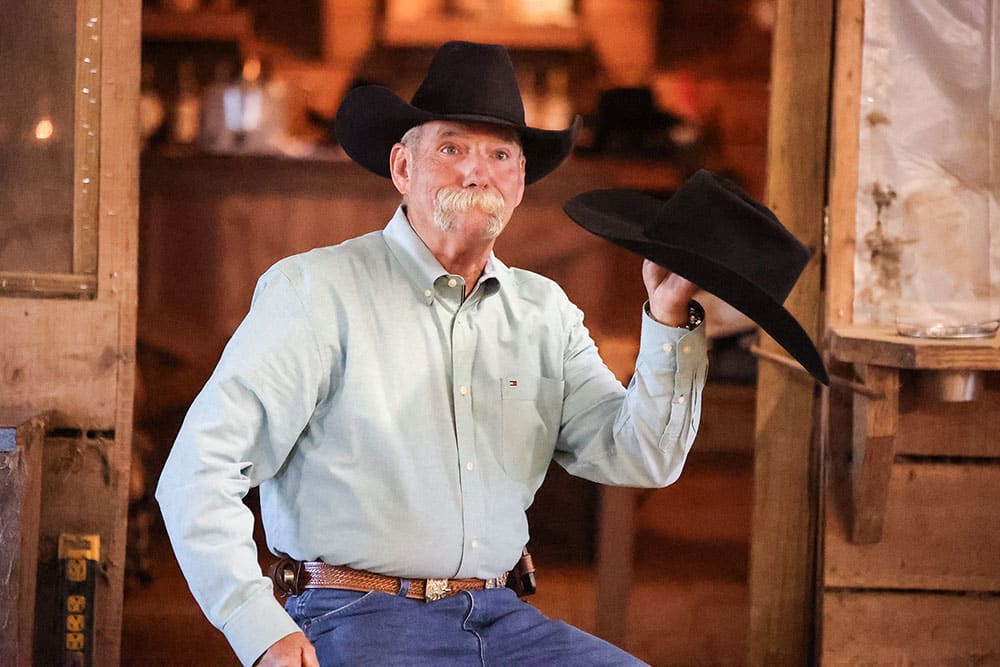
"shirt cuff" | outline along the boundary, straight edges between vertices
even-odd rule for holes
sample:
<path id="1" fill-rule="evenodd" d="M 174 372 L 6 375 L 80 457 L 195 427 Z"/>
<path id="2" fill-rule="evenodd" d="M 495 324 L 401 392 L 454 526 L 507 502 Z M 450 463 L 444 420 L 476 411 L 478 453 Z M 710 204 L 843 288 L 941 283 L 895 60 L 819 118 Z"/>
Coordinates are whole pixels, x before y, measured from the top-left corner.
<path id="1" fill-rule="evenodd" d="M 256 595 L 245 603 L 226 623 L 222 630 L 241 663 L 249 667 L 274 643 L 287 635 L 301 631 L 298 626 L 272 595 Z"/>
<path id="2" fill-rule="evenodd" d="M 706 327 L 704 321 L 693 330 L 689 330 L 685 327 L 673 327 L 660 323 L 650 315 L 648 301 L 643 308 L 639 355 L 641 357 L 653 358 L 662 357 L 664 363 L 654 364 L 660 367 L 667 365 L 674 369 L 678 368 L 678 364 L 683 364 L 685 359 L 698 360 L 707 357 Z"/>

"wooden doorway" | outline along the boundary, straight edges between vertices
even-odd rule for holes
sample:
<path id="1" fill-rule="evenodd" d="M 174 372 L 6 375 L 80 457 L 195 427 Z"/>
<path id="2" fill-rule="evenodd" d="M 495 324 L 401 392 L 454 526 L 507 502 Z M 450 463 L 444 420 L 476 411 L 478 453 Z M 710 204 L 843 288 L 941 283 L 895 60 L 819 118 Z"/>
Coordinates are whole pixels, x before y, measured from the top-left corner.
<path id="1" fill-rule="evenodd" d="M 20 496 L 18 527 L 24 538 L 1 545 L 3 560 L 22 564 L 14 579 L 2 582 L 3 647 L 17 656 L 17 664 L 57 664 L 118 665 L 119 655 L 134 378 L 138 155 L 139 5 L 118 0 L 34 0 L 6 9 L 0 39 L 6 46 L 9 97 L 0 97 L 0 146 L 7 162 L 0 174 L 0 413 L 0 427 L 44 421 L 41 451 L 19 450 L 16 436 L 5 455 L 16 475 L 0 478 L 0 493 L 18 482 L 39 492 Z M 85 563 L 81 582 L 65 576 L 67 559 L 60 559 L 60 540 L 64 556 Z M 79 594 L 67 608 L 67 591 L 78 584 L 92 587 Z M 31 626 L 32 632 L 9 633 L 9 623 Z"/>

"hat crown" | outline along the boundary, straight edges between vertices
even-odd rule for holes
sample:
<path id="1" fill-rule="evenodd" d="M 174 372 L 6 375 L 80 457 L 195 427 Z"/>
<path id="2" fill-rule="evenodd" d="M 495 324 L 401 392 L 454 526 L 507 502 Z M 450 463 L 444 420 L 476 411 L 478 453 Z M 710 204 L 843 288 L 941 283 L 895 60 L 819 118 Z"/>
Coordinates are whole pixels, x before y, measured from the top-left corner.
<path id="1" fill-rule="evenodd" d="M 778 303 L 784 302 L 811 258 L 808 249 L 782 225 L 772 211 L 752 198 L 732 182 L 701 169 L 661 207 L 660 213 L 643 229 L 649 239 L 667 242 L 683 237 L 691 250 L 703 249 L 706 256 L 711 256 L 756 285 Z"/>
<path id="2" fill-rule="evenodd" d="M 434 114 L 481 117 L 519 126 L 525 126 L 524 109 L 514 67 L 507 49 L 501 45 L 456 41 L 450 41 L 441 46 L 435 54 L 425 78 L 411 100 L 412 106 Z"/>

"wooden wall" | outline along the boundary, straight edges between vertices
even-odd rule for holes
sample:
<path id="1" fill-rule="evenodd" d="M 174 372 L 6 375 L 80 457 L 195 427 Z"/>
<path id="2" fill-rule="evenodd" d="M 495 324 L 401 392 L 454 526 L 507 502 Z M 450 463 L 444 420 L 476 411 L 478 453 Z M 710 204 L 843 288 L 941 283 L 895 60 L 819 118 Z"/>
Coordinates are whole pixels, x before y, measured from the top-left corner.
<path id="1" fill-rule="evenodd" d="M 858 163 L 866 159 L 858 145 L 862 56 L 866 3 L 862 0 L 843 0 L 836 4 L 836 52 L 831 100 L 832 128 L 830 147 L 829 218 L 826 271 L 826 343 L 832 374 L 848 381 L 826 396 L 827 423 L 818 586 L 821 611 L 817 626 L 817 657 L 825 664 L 958 665 L 1000 664 L 1000 442 L 997 438 L 1000 392 L 1000 343 L 996 338 L 933 340 L 901 337 L 893 328 L 853 324 Z M 979 395 L 960 402 L 946 401 L 942 383 L 975 375 L 984 388 Z"/>

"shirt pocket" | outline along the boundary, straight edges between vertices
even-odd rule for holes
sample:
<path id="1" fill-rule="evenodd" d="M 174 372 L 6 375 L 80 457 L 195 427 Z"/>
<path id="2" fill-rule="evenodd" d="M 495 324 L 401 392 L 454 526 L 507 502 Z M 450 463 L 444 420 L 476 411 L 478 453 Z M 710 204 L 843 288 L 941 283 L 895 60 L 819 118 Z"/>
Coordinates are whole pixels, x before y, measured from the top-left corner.
<path id="1" fill-rule="evenodd" d="M 519 376 L 501 379 L 501 463 L 508 475 L 517 481 L 531 484 L 540 483 L 546 472 L 553 453 L 558 435 L 562 412 L 564 381 L 535 376 Z"/>

